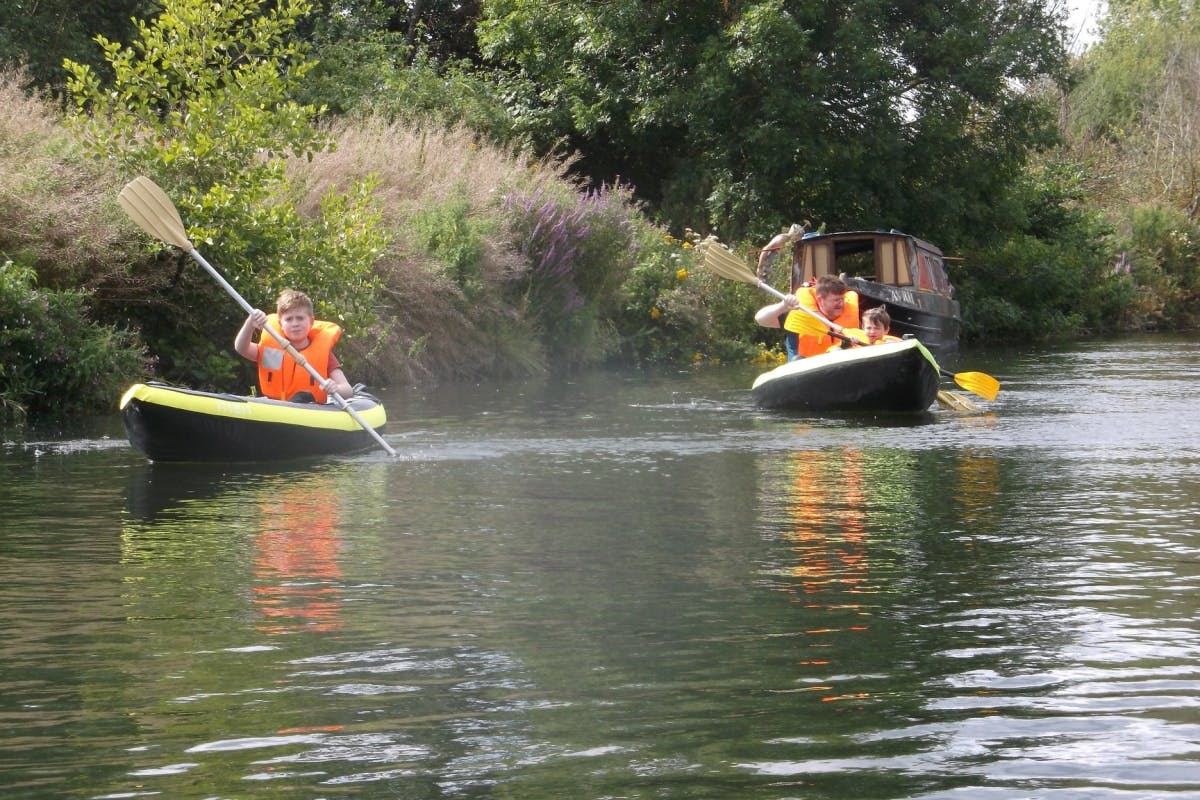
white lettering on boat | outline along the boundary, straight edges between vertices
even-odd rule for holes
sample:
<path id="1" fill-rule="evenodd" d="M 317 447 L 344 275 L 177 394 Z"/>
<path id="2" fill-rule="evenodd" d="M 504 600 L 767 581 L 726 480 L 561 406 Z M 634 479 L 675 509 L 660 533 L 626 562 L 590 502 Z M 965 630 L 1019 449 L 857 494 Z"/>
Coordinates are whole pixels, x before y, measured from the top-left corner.
<path id="1" fill-rule="evenodd" d="M 233 402 L 222 400 L 216 400 L 216 409 L 218 413 L 224 416 L 243 417 L 250 417 L 252 412 L 251 404 L 244 402 Z"/>

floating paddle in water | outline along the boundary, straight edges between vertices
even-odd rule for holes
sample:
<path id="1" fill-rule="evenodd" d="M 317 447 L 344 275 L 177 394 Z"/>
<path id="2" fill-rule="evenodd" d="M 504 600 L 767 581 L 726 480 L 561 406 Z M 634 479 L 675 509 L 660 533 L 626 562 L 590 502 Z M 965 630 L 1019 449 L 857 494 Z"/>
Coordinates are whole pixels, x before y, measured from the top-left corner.
<path id="1" fill-rule="evenodd" d="M 938 390 L 936 397 L 938 404 L 945 408 L 952 410 L 968 412 L 978 411 L 979 407 L 967 397 L 958 393 L 945 390 Z"/>
<path id="2" fill-rule="evenodd" d="M 118 195 L 119 203 L 133 221 L 147 233 L 164 242 L 183 249 L 214 278 L 223 289 L 234 298 L 248 315 L 255 310 L 201 255 L 190 242 L 178 211 L 163 190 L 147 177 L 139 176 L 128 182 Z M 330 391 L 330 395 L 341 409 L 346 411 L 391 456 L 397 456 L 395 451 L 337 391 Z M 307 360 L 285 337 L 270 326 L 264 327 L 299 365 L 320 383 L 325 380 Z"/>
<path id="3" fill-rule="evenodd" d="M 783 300 L 786 295 L 758 278 L 752 270 L 737 256 L 718 242 L 710 238 L 700 243 L 697 249 L 702 250 L 705 266 L 721 277 L 756 286 Z M 857 337 L 849 336 L 816 311 L 802 305 L 796 310 L 789 314 L 785 320 L 785 329 L 803 335 L 814 335 L 829 334 L 861 345 Z M 939 367 L 939 371 L 942 376 L 953 380 L 957 385 L 990 401 L 996 400 L 1001 384 L 992 376 L 979 372 L 968 372 L 952 373 Z"/>

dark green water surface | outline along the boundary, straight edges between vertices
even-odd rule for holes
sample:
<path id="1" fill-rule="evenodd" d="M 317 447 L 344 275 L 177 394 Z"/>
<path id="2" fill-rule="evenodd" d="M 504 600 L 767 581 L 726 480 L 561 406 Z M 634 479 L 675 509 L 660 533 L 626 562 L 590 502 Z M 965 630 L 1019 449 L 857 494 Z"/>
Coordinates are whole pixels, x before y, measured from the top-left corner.
<path id="1" fill-rule="evenodd" d="M 666 374 L 600 373 L 563 381 L 447 387 L 426 397 L 385 390 L 395 461 L 378 452 L 273 470 L 150 464 L 126 444 L 118 417 L 60 430 L 8 432 L 0 451 L 0 780 L 8 798 L 613 798 L 1109 800 L 1200 798 L 1200 431 L 1195 388 L 1200 377 L 1200 342 L 1152 337 L 1035 353 L 974 354 L 953 368 L 989 371 L 1005 384 L 1000 397 L 971 415 L 939 410 L 909 419 L 789 416 L 755 410 L 747 390 L 755 371 L 743 366 Z"/>

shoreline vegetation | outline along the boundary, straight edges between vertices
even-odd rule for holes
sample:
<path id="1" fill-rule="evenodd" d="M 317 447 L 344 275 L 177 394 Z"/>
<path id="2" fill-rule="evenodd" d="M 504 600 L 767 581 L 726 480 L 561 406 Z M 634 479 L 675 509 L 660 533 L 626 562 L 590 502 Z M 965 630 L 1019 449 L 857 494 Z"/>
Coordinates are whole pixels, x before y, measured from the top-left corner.
<path id="1" fill-rule="evenodd" d="M 321 100 L 332 78 L 291 34 L 312 6 L 299 0 L 259 11 L 253 2 L 209 8 L 199 0 L 166 2 L 183 27 L 158 18 L 143 21 L 128 46 L 97 37 L 104 64 L 65 61 L 67 76 L 54 97 L 30 90 L 30 74 L 14 66 L 0 72 L 0 421 L 11 425 L 43 415 L 108 413 L 128 384 L 157 378 L 191 388 L 249 393 L 255 378 L 229 347 L 243 312 L 181 254 L 148 240 L 119 209 L 115 198 L 126 181 L 145 173 L 172 195 L 198 248 L 254 306 L 265 307 L 287 285 L 302 288 L 318 302 L 317 316 L 336 319 L 348 332 L 339 350 L 354 381 L 390 387 L 489 377 L 519 377 L 605 364 L 776 363 L 781 357 L 776 337 L 752 323 L 762 297 L 698 268 L 687 226 L 647 203 L 630 182 L 581 178 L 577 152 L 535 148 L 522 140 L 485 135 L 467 112 L 455 118 L 398 114 L 380 104 L 333 115 Z M 1074 117 L 1062 123 L 1059 149 L 1031 148 L 1004 199 L 1020 222 L 989 236 L 909 230 L 948 248 L 970 344 L 1005 344 L 1137 330 L 1188 329 L 1196 324 L 1199 248 L 1193 216 L 1167 201 L 1130 203 L 1139 187 L 1089 181 L 1088 168 L 1121 163 L 1128 153 Z M 447 103 L 476 97 L 480 84 L 452 84 L 464 75 L 415 57 L 409 77 L 444 86 Z M 729 244 L 751 264 L 764 233 L 795 220 L 782 212 L 740 232 Z M 696 208 L 694 224 L 706 234 L 724 229 L 711 208 Z M 1068 101 L 1042 88 L 1046 109 Z"/>
<path id="2" fill-rule="evenodd" d="M 318 240 L 287 256 L 309 264 L 311 275 L 261 275 L 237 265 L 268 247 L 249 247 L 251 256 L 230 255 L 224 236 L 242 233 L 185 220 L 198 248 L 254 304 L 265 308 L 287 280 L 302 284 L 320 304 L 318 314 L 337 319 L 349 332 L 339 349 L 355 380 L 378 386 L 531 375 L 622 360 L 648 364 L 775 358 L 769 347 L 753 341 L 753 294 L 740 297 L 694 266 L 690 245 L 647 219 L 626 185 L 585 188 L 568 175 L 569 161 L 513 156 L 462 128 L 428 131 L 401 123 L 367 119 L 326 127 L 329 149 L 286 159 L 278 186 L 285 187 L 298 224 L 320 228 L 331 213 L 347 228 L 370 231 L 366 260 L 337 262 Z M 7 357 L 0 378 L 0 416 L 16 422 L 29 413 L 104 413 L 132 381 L 155 377 L 203 389 L 250 393 L 254 378 L 227 347 L 243 316 L 183 254 L 149 240 L 120 211 L 115 198 L 131 174 L 87 156 L 76 134 L 51 101 L 26 95 L 15 72 L 0 77 L 0 164 L 7 179 L 0 193 L 4 261 L 0 289 Z M 358 185 L 358 203 L 337 194 Z M 719 298 L 723 305 L 710 314 L 708 304 Z"/>

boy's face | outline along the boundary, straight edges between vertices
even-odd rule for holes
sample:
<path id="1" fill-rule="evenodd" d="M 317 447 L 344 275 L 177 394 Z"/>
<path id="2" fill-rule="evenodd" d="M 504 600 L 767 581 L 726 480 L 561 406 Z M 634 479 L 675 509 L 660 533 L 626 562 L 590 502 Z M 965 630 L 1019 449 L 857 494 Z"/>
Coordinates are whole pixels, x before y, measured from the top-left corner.
<path id="1" fill-rule="evenodd" d="M 864 325 L 863 329 L 871 343 L 874 343 L 884 336 L 887 332 L 881 324 L 876 319 L 869 319 L 864 321 Z"/>
<path id="2" fill-rule="evenodd" d="M 301 343 L 307 338 L 313 323 L 313 316 L 305 307 L 296 307 L 279 313 L 279 322 L 284 334 L 293 345 Z"/>

